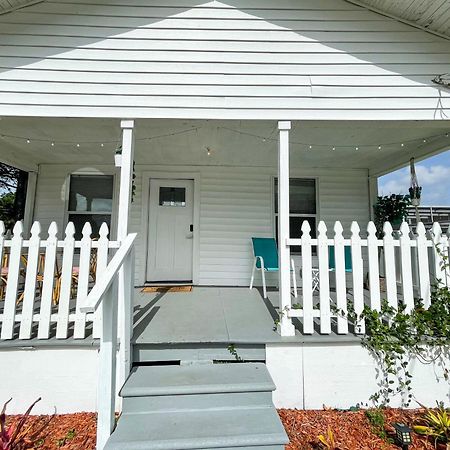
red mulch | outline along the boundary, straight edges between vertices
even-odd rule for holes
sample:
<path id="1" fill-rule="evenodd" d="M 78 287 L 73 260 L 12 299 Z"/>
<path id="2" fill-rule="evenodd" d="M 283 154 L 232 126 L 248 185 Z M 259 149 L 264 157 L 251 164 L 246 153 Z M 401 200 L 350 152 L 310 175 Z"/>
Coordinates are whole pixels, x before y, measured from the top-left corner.
<path id="1" fill-rule="evenodd" d="M 92 413 L 80 413 L 76 414 L 58 415 L 51 420 L 49 424 L 41 434 L 35 443 L 34 449 L 45 450 L 95 450 L 96 426 L 96 414 Z M 48 420 L 48 416 L 30 416 L 27 420 L 26 427 L 30 426 L 32 430 L 38 430 Z M 9 416 L 8 423 L 17 420 L 18 416 Z"/>
<path id="2" fill-rule="evenodd" d="M 326 436 L 328 428 L 332 430 L 338 450 L 399 450 L 398 446 L 391 444 L 374 433 L 364 411 L 353 412 L 328 410 L 313 411 L 295 410 L 285 410 L 281 409 L 279 414 L 290 439 L 290 443 L 285 449 L 290 450 L 309 450 L 321 448 L 318 444 L 318 435 L 322 434 Z M 411 425 L 416 423 L 420 414 L 419 410 L 386 409 L 384 412 L 385 416 L 386 430 L 388 434 L 393 434 L 394 429 L 388 425 L 394 422 L 399 422 Z M 424 437 L 413 434 L 413 445 L 410 446 L 410 450 L 431 450 L 436 448 Z"/>
<path id="3" fill-rule="evenodd" d="M 290 443 L 285 450 L 309 450 L 318 449 L 318 434 L 326 434 L 329 427 L 332 431 L 339 450 L 396 450 L 400 448 L 378 437 L 372 430 L 370 424 L 363 411 L 352 412 L 328 410 L 315 411 L 287 410 L 281 409 L 279 414 L 290 439 Z M 45 450 L 95 450 L 96 416 L 92 413 L 80 413 L 76 414 L 60 415 L 54 417 L 35 445 L 34 449 Z M 416 422 L 421 411 L 411 410 L 385 409 L 385 423 L 401 422 L 411 425 Z M 425 438 L 415 434 L 413 438 L 414 443 L 409 450 L 433 450 L 434 446 Z M 49 416 L 30 416 L 26 424 L 37 430 Z M 17 416 L 10 416 L 8 422 L 17 420 Z M 387 432 L 394 432 L 389 426 Z"/>

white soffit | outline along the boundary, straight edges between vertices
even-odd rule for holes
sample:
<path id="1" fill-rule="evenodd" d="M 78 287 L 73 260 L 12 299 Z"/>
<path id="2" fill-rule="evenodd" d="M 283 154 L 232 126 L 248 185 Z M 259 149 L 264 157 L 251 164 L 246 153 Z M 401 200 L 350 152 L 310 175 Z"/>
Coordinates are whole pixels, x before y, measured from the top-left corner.
<path id="1" fill-rule="evenodd" d="M 0 0 L 0 15 L 3 14 L 22 8 L 33 4 L 42 2 L 44 0 Z"/>
<path id="2" fill-rule="evenodd" d="M 346 0 L 352 3 L 367 7 L 374 11 L 384 14 L 425 30 L 439 35 L 443 37 L 450 38 L 450 0 Z"/>

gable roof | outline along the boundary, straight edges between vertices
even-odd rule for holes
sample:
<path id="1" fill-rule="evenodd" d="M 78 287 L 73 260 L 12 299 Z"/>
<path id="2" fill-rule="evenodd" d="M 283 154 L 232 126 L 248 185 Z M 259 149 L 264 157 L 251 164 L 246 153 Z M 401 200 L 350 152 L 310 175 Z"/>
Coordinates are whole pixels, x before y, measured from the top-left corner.
<path id="1" fill-rule="evenodd" d="M 352 3 L 367 7 L 372 10 L 399 20 L 422 29 L 439 35 L 443 37 L 450 38 L 450 0 L 404 0 L 400 1 L 384 0 L 347 0 Z"/>

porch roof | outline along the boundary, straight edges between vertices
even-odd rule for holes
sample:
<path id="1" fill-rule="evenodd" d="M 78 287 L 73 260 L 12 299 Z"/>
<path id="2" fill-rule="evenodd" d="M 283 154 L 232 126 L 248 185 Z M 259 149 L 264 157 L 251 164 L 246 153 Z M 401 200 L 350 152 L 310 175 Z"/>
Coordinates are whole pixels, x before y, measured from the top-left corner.
<path id="1" fill-rule="evenodd" d="M 294 122 L 290 135 L 292 168 L 345 168 L 368 169 L 371 175 L 379 175 L 406 164 L 412 156 L 418 160 L 450 148 L 450 139 L 447 134 L 450 130 L 446 122 L 421 121 L 364 122 L 352 121 L 309 121 L 305 122 Z M 225 121 L 141 119 L 136 122 L 136 139 L 135 160 L 137 164 L 148 164 L 166 166 L 176 165 L 253 166 L 269 167 L 277 165 L 277 123 L 273 121 Z M 120 140 L 120 123 L 112 119 L 23 118 L 4 117 L 0 122 L 2 161 L 33 172 L 41 164 L 72 164 L 84 169 L 94 166 L 113 164 L 113 156 Z M 207 148 L 212 151 L 207 157 Z"/>

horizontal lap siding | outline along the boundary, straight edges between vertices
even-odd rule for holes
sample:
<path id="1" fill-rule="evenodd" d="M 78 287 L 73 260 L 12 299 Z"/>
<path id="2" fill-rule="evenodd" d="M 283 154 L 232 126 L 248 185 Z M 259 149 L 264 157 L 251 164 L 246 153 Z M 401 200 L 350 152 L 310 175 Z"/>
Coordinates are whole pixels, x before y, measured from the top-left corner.
<path id="1" fill-rule="evenodd" d="M 0 114 L 24 114 L 120 117 L 275 118 L 310 119 L 410 118 L 425 119 L 442 118 L 450 109 L 450 94 L 440 91 L 431 81 L 437 74 L 447 72 L 450 61 L 450 45 L 447 41 L 342 1 L 327 0 L 211 2 L 179 1 L 168 2 L 151 1 L 95 0 L 89 3 L 78 0 L 57 0 L 38 4 L 0 17 Z"/>
<path id="2" fill-rule="evenodd" d="M 142 227 L 145 208 L 143 202 L 142 181 L 144 172 L 159 170 L 166 172 L 173 172 L 173 178 L 177 178 L 177 171 L 200 173 L 200 284 L 211 285 L 246 285 L 249 281 L 252 262 L 251 236 L 273 236 L 273 212 L 272 181 L 277 169 L 248 167 L 185 167 L 181 168 L 159 167 L 136 164 L 136 193 L 131 207 L 130 224 L 130 231 L 139 233 L 136 249 L 136 283 L 142 283 L 141 275 L 145 271 L 146 251 L 146 236 Z M 313 169 L 306 171 L 294 171 L 293 176 L 318 176 L 319 202 L 319 219 L 325 220 L 331 230 L 335 220 L 341 220 L 346 231 L 353 220 L 358 220 L 363 229 L 369 220 L 369 210 L 367 170 L 348 170 Z M 38 183 L 34 219 L 40 221 L 44 230 L 52 221 L 56 221 L 61 234 L 64 227 L 65 181 L 68 173 L 79 170 L 82 166 L 41 165 Z M 95 170 L 109 172 L 105 165 Z M 89 168 L 91 173 L 96 168 Z M 276 281 L 273 276 L 270 281 Z"/>

